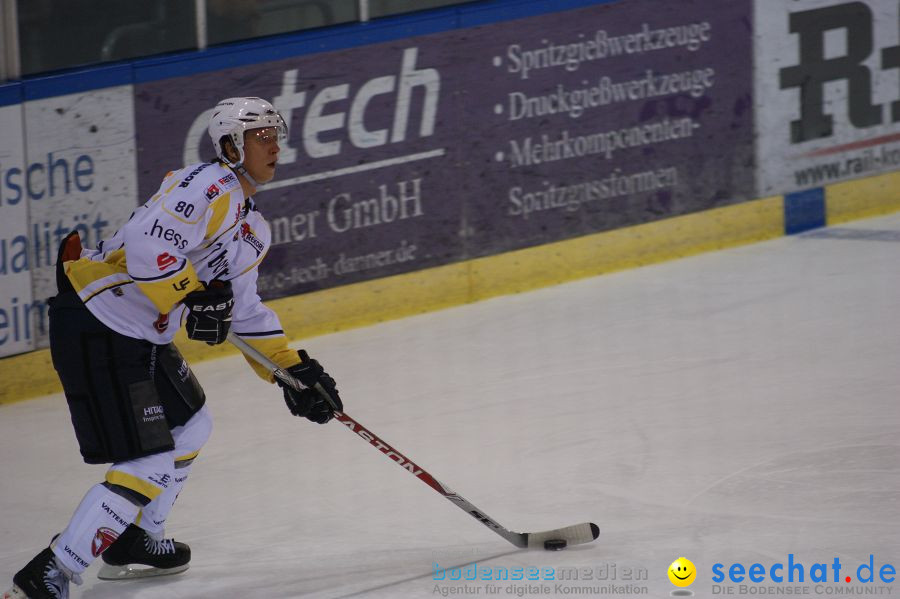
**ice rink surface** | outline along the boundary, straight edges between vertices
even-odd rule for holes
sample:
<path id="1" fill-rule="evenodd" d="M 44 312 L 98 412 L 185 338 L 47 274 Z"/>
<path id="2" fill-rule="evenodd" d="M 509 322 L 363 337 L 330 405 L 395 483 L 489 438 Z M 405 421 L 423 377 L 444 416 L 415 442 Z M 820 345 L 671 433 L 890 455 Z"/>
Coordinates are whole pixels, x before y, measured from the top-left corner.
<path id="1" fill-rule="evenodd" d="M 168 579 L 99 582 L 95 562 L 71 596 L 97 598 L 463 597 L 670 596 L 667 566 L 682 554 L 699 570 L 691 589 L 696 597 L 721 596 L 711 581 L 713 564 L 787 562 L 789 553 L 806 565 L 810 594 L 809 566 L 839 559 L 854 580 L 859 563 L 900 563 L 900 214 L 492 300 L 305 341 L 303 345 L 335 376 L 348 413 L 511 530 L 536 531 L 591 520 L 601 527 L 598 541 L 559 552 L 517 550 L 335 422 L 322 427 L 289 416 L 278 390 L 259 380 L 239 356 L 195 365 L 217 425 L 169 521 L 168 534 L 192 545 L 192 568 Z M 0 407 L 0 587 L 63 527 L 85 491 L 102 477 L 105 468 L 81 463 L 62 395 Z M 574 567 L 581 580 L 528 581 L 530 573 Z M 487 568 L 522 572 L 524 580 L 483 581 Z M 881 586 L 880 595 L 900 594 L 900 582 Z"/>

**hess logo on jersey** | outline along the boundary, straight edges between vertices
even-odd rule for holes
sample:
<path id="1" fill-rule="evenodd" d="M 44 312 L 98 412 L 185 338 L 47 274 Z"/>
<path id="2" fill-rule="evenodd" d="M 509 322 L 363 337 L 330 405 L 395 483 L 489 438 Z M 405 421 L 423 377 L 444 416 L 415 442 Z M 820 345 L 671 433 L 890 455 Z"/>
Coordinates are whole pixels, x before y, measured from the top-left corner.
<path id="1" fill-rule="evenodd" d="M 100 556 L 119 536 L 115 530 L 107 527 L 101 527 L 96 532 L 92 542 L 91 552 L 95 558 Z"/>
<path id="2" fill-rule="evenodd" d="M 173 265 L 177 263 L 177 259 L 166 252 L 165 252 L 157 256 L 157 261 L 158 269 L 162 271 Z"/>
<path id="3" fill-rule="evenodd" d="M 182 250 L 186 248 L 188 240 L 171 228 L 164 228 L 159 224 L 159 220 L 157 218 L 153 224 L 152 229 L 148 232 L 144 231 L 144 235 L 151 235 L 167 241 L 172 242 L 175 247 Z"/>

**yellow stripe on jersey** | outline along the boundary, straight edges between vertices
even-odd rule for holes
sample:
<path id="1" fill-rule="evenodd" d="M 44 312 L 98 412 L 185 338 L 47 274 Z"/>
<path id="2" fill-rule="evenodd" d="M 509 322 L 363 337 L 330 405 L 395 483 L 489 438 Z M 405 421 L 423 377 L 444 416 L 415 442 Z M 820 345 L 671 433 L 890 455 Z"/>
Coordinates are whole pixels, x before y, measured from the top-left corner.
<path id="1" fill-rule="evenodd" d="M 145 480 L 131 474 L 121 471 L 112 469 L 107 471 L 105 479 L 108 483 L 117 485 L 136 492 L 152 500 L 158 497 L 163 491 L 163 489 Z"/>
<path id="2" fill-rule="evenodd" d="M 158 201 L 166 195 L 172 191 L 172 189 L 180 182 L 176 179 L 169 187 L 164 190 L 161 190 L 154 194 L 146 204 L 149 205 L 154 203 Z M 170 171 L 164 178 L 163 183 L 165 183 L 168 178 L 173 175 L 174 171 Z"/>
<path id="3" fill-rule="evenodd" d="M 64 270 L 76 291 L 80 293 L 84 288 L 98 280 L 116 274 L 127 273 L 124 249 L 119 249 L 110 253 L 103 262 L 95 261 L 88 258 L 82 258 L 64 263 Z"/>
<path id="4" fill-rule="evenodd" d="M 242 275 L 258 267 L 258 266 L 265 257 L 268 251 L 268 246 L 266 252 L 261 255 L 254 263 L 242 271 L 238 276 Z"/>
<path id="5" fill-rule="evenodd" d="M 131 280 L 124 281 L 112 282 L 101 287 L 100 289 L 92 290 L 86 295 L 79 293 L 79 297 L 81 297 L 83 303 L 87 303 L 89 301 L 98 294 L 113 288 L 120 287 L 124 285 L 132 284 L 135 282 Z"/>
<path id="6" fill-rule="evenodd" d="M 211 204 L 209 209 L 212 210 L 212 215 L 206 229 L 205 239 L 209 239 L 217 232 L 228 215 L 231 201 L 231 192 L 223 194 L 219 197 Z"/>
<path id="7" fill-rule="evenodd" d="M 168 314 L 176 304 L 182 301 L 187 294 L 193 291 L 203 289 L 202 285 L 192 264 L 185 259 L 184 268 L 169 277 L 158 280 L 147 281 L 135 280 L 139 288 L 152 302 L 161 314 Z"/>
<path id="8" fill-rule="evenodd" d="M 248 344 L 268 357 L 280 367 L 285 369 L 300 363 L 301 361 L 296 351 L 289 348 L 287 342 L 287 338 L 283 335 L 266 338 L 241 337 Z M 274 376 L 268 369 L 245 354 L 245 358 L 257 374 L 257 375 L 271 383 L 275 382 Z"/>

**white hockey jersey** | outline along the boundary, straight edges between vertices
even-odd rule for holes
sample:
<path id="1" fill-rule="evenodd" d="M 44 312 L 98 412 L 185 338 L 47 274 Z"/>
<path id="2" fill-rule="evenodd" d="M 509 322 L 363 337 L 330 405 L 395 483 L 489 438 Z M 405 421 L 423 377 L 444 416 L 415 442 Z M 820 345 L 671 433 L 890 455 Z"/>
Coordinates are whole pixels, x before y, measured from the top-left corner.
<path id="1" fill-rule="evenodd" d="M 170 343 L 185 319 L 186 309 L 181 302 L 187 294 L 216 279 L 231 281 L 235 299 L 231 329 L 282 367 L 289 367 L 300 362 L 296 352 L 289 349 L 277 315 L 262 303 L 257 293 L 257 268 L 270 247 L 270 229 L 250 198 L 245 198 L 236 174 L 220 163 L 199 163 L 168 173 L 157 193 L 134 212 L 128 222 L 111 237 L 101 241 L 96 249 L 83 251 L 79 260 L 64 263 L 65 272 L 85 305 L 106 326 L 124 335 L 160 344 Z M 272 377 L 262 366 L 247 358 L 260 376 L 271 381 Z"/>

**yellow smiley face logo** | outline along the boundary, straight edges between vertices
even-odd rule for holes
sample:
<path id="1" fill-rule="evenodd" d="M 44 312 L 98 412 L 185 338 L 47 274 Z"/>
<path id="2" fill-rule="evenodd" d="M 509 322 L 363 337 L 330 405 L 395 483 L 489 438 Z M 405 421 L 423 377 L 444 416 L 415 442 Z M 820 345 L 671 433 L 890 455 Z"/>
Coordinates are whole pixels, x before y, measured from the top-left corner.
<path id="1" fill-rule="evenodd" d="M 696 574 L 696 569 L 693 563 L 684 557 L 680 557 L 669 566 L 668 572 L 668 576 L 673 585 L 680 587 L 687 587 L 695 580 Z"/>

